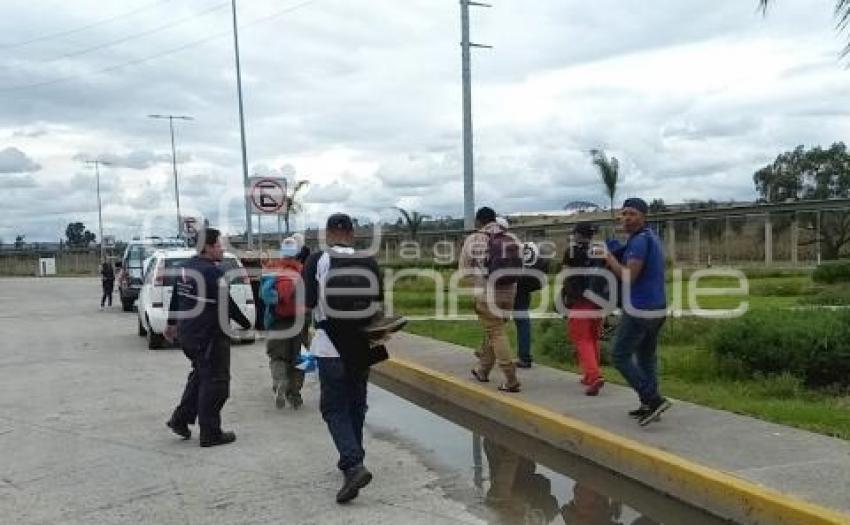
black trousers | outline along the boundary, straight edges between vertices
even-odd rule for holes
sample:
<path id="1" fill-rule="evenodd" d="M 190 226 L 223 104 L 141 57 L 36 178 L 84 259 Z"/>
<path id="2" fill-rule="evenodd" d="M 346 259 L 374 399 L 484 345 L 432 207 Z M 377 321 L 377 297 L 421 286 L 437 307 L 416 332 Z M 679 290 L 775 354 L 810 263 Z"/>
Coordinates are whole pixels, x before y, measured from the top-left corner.
<path id="1" fill-rule="evenodd" d="M 108 306 L 112 307 L 112 296 L 114 289 L 114 280 L 103 280 L 102 283 L 103 292 L 101 300 L 101 308 L 105 305 L 108 299 Z"/>
<path id="2" fill-rule="evenodd" d="M 197 418 L 202 438 L 214 438 L 222 433 L 220 412 L 229 396 L 230 368 L 230 339 L 223 335 L 217 335 L 206 346 L 194 345 L 184 345 L 183 352 L 191 362 L 192 368 L 179 404 L 173 412 L 172 421 L 179 423 L 194 424 Z"/>

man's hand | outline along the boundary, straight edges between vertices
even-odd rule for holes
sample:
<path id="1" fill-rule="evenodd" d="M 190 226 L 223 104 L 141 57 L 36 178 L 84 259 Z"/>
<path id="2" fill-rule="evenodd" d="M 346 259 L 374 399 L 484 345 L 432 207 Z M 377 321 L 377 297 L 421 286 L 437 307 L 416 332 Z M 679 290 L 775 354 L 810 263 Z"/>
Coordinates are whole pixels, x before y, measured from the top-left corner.
<path id="1" fill-rule="evenodd" d="M 176 325 L 167 325 L 163 335 L 166 341 L 173 344 L 176 339 L 178 330 Z"/>

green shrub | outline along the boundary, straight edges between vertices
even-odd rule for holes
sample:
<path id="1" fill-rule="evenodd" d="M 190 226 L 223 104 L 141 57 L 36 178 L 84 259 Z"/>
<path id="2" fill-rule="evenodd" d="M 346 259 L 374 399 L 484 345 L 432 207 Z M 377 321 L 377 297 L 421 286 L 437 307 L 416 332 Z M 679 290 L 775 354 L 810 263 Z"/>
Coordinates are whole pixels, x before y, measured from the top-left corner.
<path id="1" fill-rule="evenodd" d="M 719 322 L 718 320 L 699 317 L 683 317 L 677 318 L 671 317 L 666 320 L 660 334 L 660 343 L 663 345 L 690 345 L 705 342 Z"/>
<path id="2" fill-rule="evenodd" d="M 831 284 L 841 282 L 850 282 L 850 260 L 839 261 L 820 264 L 813 273 L 812 278 L 815 282 L 825 284 Z"/>
<path id="3" fill-rule="evenodd" d="M 740 362 L 744 372 L 751 377 L 792 374 L 811 387 L 822 387 L 836 384 L 845 386 L 850 385 L 850 311 L 829 312 L 825 311 L 813 315 L 808 311 L 753 311 L 737 319 L 724 322 L 717 327 L 711 341 L 711 348 L 719 358 L 734 358 Z"/>
<path id="4" fill-rule="evenodd" d="M 563 321 L 559 319 L 545 319 L 540 322 L 540 327 L 541 335 L 536 343 L 536 349 L 546 356 L 563 363 L 576 363 L 575 354 L 572 343 L 567 339 Z"/>
<path id="5" fill-rule="evenodd" d="M 841 284 L 820 288 L 815 294 L 809 296 L 801 297 L 796 303 L 806 306 L 850 306 L 850 284 L 841 285 Z"/>
<path id="6" fill-rule="evenodd" d="M 751 280 L 749 290 L 750 296 L 761 297 L 791 297 L 814 294 L 816 290 L 808 279 L 800 278 L 785 278 L 777 279 L 773 278 L 771 279 L 765 279 Z"/>

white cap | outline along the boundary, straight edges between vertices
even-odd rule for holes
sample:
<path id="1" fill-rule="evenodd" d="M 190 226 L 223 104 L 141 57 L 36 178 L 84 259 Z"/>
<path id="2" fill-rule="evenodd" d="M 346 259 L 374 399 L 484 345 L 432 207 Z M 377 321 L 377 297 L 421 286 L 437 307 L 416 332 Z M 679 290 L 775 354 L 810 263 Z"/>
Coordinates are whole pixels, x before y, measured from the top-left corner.
<path id="1" fill-rule="evenodd" d="M 508 230 L 510 226 L 509 225 L 508 220 L 503 217 L 497 217 L 496 219 L 496 223 L 501 227 L 506 230 Z"/>
<path id="2" fill-rule="evenodd" d="M 293 237 L 289 237 L 284 239 L 281 245 L 280 252 L 280 257 L 295 257 L 299 251 L 299 247 L 297 241 Z"/>

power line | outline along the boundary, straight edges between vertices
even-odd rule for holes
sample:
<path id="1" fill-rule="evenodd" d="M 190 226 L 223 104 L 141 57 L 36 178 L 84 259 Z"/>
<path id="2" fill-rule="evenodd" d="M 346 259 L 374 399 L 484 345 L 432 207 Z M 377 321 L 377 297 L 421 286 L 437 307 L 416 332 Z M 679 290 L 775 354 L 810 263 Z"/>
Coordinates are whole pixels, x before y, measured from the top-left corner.
<path id="1" fill-rule="evenodd" d="M 68 58 L 79 56 L 103 49 L 111 47 L 154 34 L 177 26 L 204 16 L 228 6 L 228 2 L 223 2 L 189 16 L 137 33 L 90 47 L 74 51 L 60 55 L 54 58 L 41 61 L 38 63 L 51 63 Z"/>
<path id="2" fill-rule="evenodd" d="M 68 76 L 47 81 L 23 85 L 0 88 L 0 92 L 7 92 L 39 88 L 67 82 L 81 78 L 107 73 L 127 67 L 144 63 L 195 47 L 225 36 L 231 36 L 231 30 L 210 35 L 164 51 L 138 59 L 120 63 L 87 73 Z M 306 7 L 321 0 L 306 0 L 306 1 L 253 20 L 239 27 L 245 28 L 271 21 L 284 15 Z"/>
<path id="3" fill-rule="evenodd" d="M 18 48 L 38 42 L 50 40 L 70 35 L 126 18 L 150 9 L 160 4 L 169 2 L 172 0 L 157 0 L 157 1 L 146 4 L 134 10 L 107 18 L 82 26 L 71 29 L 44 35 L 15 43 L 5 44 L 0 44 L 0 49 L 4 50 Z"/>

